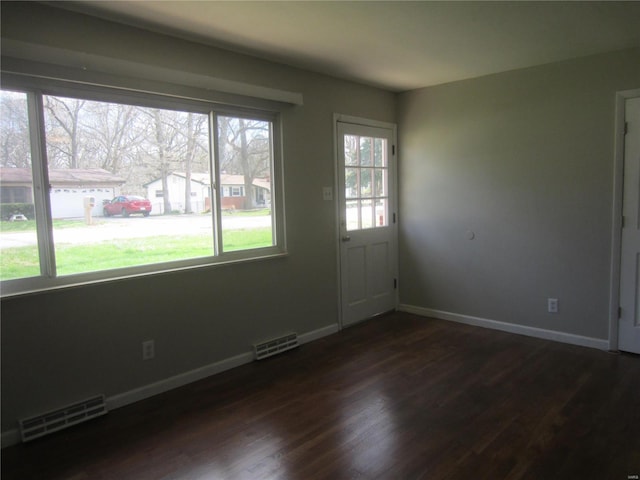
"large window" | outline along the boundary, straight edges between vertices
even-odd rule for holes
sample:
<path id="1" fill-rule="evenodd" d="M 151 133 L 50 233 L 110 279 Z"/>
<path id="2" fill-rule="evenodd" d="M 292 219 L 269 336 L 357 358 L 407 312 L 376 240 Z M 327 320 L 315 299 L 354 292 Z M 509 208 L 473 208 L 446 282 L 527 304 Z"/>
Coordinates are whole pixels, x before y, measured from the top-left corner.
<path id="1" fill-rule="evenodd" d="M 0 277 L 4 293 L 9 293 L 170 269 L 274 255 L 284 252 L 282 225 L 277 224 L 283 206 L 278 191 L 280 166 L 276 141 L 277 115 L 248 110 L 218 109 L 210 104 L 143 95 L 130 96 L 103 90 L 75 92 L 65 87 L 61 90 L 16 89 L 0 91 L 0 200 Z"/>

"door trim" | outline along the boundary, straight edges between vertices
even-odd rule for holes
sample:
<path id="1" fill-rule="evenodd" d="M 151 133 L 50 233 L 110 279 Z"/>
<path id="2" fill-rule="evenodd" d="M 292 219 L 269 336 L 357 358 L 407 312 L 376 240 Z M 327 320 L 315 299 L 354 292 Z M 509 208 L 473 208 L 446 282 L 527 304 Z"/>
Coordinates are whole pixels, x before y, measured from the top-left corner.
<path id="1" fill-rule="evenodd" d="M 620 304 L 620 288 L 622 232 L 623 186 L 624 157 L 625 145 L 625 131 L 624 133 L 626 100 L 633 98 L 640 97 L 640 88 L 617 92 L 615 100 L 615 131 L 613 192 L 611 258 L 610 277 L 611 275 L 609 310 L 609 351 L 618 351 L 619 320 L 618 311 Z"/>
<path id="2" fill-rule="evenodd" d="M 340 236 L 340 225 L 339 178 L 339 152 L 340 144 L 338 140 L 338 123 L 345 123 L 367 127 L 382 128 L 391 130 L 393 145 L 395 145 L 395 159 L 396 159 L 393 178 L 394 196 L 393 200 L 396 207 L 396 213 L 398 210 L 398 161 L 399 155 L 397 141 L 397 125 L 394 123 L 379 121 L 356 116 L 334 113 L 333 118 L 334 162 L 334 226 L 334 240 L 336 247 L 336 252 L 337 298 L 338 324 L 341 331 L 345 327 L 343 324 L 342 301 L 341 253 Z M 396 238 L 394 239 L 396 248 L 395 263 L 396 272 L 398 272 L 398 238 L 397 238 L 399 215 L 397 215 L 395 232 Z M 399 303 L 399 280 L 398 287 L 395 292 L 395 308 L 397 308 Z"/>

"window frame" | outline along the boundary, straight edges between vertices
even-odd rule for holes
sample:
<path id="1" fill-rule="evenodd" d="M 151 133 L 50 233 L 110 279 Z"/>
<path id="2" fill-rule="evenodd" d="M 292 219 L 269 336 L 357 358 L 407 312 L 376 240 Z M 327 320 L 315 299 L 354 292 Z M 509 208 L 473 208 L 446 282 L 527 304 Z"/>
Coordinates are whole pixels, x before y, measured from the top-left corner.
<path id="1" fill-rule="evenodd" d="M 240 262 L 254 261 L 282 257 L 287 255 L 284 215 L 284 172 L 282 154 L 282 122 L 280 112 L 276 110 L 266 110 L 254 107 L 226 105 L 194 97 L 180 97 L 163 93 L 86 84 L 68 81 L 9 74 L 3 75 L 1 89 L 26 93 L 27 99 L 31 153 L 31 164 L 40 268 L 40 275 L 0 281 L 0 297 L 5 297 L 69 287 L 172 272 L 188 269 L 212 267 Z M 43 98 L 46 94 L 102 102 L 121 103 L 149 108 L 159 108 L 209 115 L 210 164 L 213 235 L 211 239 L 214 253 L 209 256 L 177 260 L 166 262 L 57 276 L 48 177 Z M 222 218 L 217 121 L 217 116 L 229 116 L 269 122 L 271 126 L 272 176 L 271 196 L 272 246 L 224 252 L 222 248 Z"/>

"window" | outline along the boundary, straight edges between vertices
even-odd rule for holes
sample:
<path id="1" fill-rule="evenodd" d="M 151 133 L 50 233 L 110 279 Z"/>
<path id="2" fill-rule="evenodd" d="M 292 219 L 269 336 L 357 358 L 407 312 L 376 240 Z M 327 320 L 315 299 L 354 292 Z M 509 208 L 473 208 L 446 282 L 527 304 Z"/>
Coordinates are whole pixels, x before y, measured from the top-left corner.
<path id="1" fill-rule="evenodd" d="M 0 279 L 5 292 L 28 290 L 183 267 L 254 258 L 283 253 L 283 231 L 270 201 L 278 195 L 276 183 L 280 162 L 276 155 L 277 115 L 257 111 L 224 109 L 223 113 L 205 102 L 179 101 L 159 96 L 124 94 L 101 89 L 74 92 L 64 85 L 57 94 L 56 88 L 47 88 L 46 94 L 35 88 L 0 92 L 2 115 L 0 123 L 0 187 L 2 215 L 0 234 Z M 10 215 L 23 214 L 27 220 L 9 222 Z"/>

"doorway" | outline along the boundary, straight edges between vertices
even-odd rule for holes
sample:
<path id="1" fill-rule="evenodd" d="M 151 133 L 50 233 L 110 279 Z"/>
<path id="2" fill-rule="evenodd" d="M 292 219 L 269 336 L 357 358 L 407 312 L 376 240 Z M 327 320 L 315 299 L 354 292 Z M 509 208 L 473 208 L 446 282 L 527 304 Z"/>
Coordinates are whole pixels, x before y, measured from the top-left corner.
<path id="1" fill-rule="evenodd" d="M 336 118 L 337 169 L 339 234 L 340 293 L 341 321 L 343 327 L 365 320 L 379 314 L 395 309 L 397 304 L 397 235 L 395 126 L 341 116 Z"/>
<path id="2" fill-rule="evenodd" d="M 633 98 L 624 99 L 624 150 L 622 200 L 621 238 L 620 247 L 620 278 L 618 332 L 618 349 L 624 351 L 640 354 L 640 95 Z"/>

